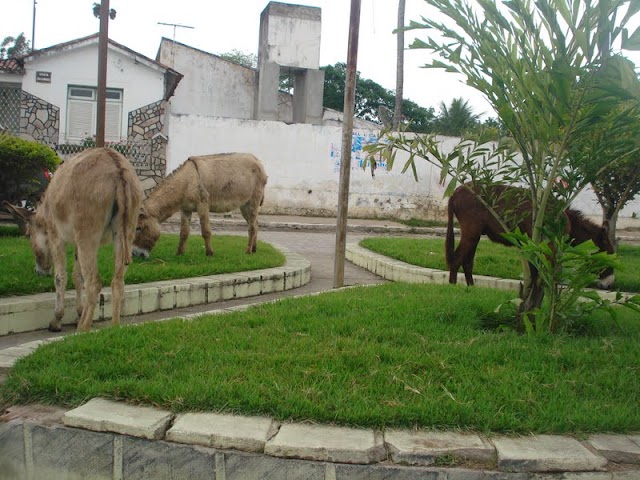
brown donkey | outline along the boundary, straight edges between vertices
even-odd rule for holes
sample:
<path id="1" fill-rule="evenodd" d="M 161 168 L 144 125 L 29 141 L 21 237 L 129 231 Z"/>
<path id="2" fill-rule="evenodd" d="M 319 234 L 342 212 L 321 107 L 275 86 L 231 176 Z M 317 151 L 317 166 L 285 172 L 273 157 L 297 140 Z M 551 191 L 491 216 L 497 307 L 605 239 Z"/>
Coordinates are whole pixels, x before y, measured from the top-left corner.
<path id="1" fill-rule="evenodd" d="M 256 251 L 259 207 L 262 205 L 267 176 L 261 163 L 255 156 L 245 153 L 227 153 L 221 154 L 189 157 L 181 166 L 160 183 L 143 203 L 134 242 L 134 255 L 148 257 L 160 236 L 160 224 L 177 211 L 181 212 L 180 240 L 176 255 L 183 255 L 190 230 L 191 216 L 194 211 L 198 213 L 207 256 L 213 255 L 211 244 L 211 230 L 209 212 L 224 213 L 239 208 L 248 225 L 248 243 L 246 251 L 249 254 Z"/>
<path id="2" fill-rule="evenodd" d="M 472 273 L 476 250 L 481 236 L 486 235 L 494 242 L 509 246 L 513 245 L 502 236 L 505 231 L 490 211 L 467 186 L 459 186 L 448 201 L 448 222 L 445 245 L 445 255 L 450 274 L 448 283 L 457 284 L 457 271 L 462 265 L 467 285 L 474 285 Z M 505 223 L 513 228 L 517 227 L 523 232 L 530 235 L 532 230 L 531 217 L 531 204 L 527 193 L 523 188 L 496 185 L 483 190 L 483 195 L 492 197 L 493 201 L 488 202 L 499 215 L 515 217 L 513 222 L 504 217 Z M 605 228 L 597 225 L 586 218 L 577 210 L 568 209 L 564 212 L 568 221 L 568 233 L 574 245 L 591 240 L 600 250 L 612 254 L 615 250 L 609 239 Z M 598 285 L 602 288 L 609 288 L 614 282 L 613 269 L 607 268 L 601 273 Z M 454 232 L 453 227 L 454 215 L 458 218 L 461 237 L 458 245 L 454 252 Z M 515 221 L 517 218 L 517 225 L 512 225 Z"/>
<path id="3" fill-rule="evenodd" d="M 91 328 L 94 310 L 102 287 L 98 272 L 97 255 L 100 244 L 114 242 L 114 273 L 112 283 L 112 324 L 119 324 L 124 285 L 124 277 L 127 266 L 131 261 L 132 244 L 143 193 L 141 185 L 135 171 L 125 157 L 110 148 L 96 148 L 86 150 L 64 162 L 58 169 L 46 190 L 42 201 L 35 213 L 19 207 L 11 207 L 14 213 L 25 220 L 36 262 L 35 271 L 42 275 L 49 274 L 54 265 L 56 294 L 54 317 L 49 326 L 50 331 L 59 331 L 64 312 L 64 296 L 67 279 L 65 244 L 73 244 L 75 248 L 75 259 L 73 271 L 73 280 L 77 296 L 78 330 L 85 331 Z"/>

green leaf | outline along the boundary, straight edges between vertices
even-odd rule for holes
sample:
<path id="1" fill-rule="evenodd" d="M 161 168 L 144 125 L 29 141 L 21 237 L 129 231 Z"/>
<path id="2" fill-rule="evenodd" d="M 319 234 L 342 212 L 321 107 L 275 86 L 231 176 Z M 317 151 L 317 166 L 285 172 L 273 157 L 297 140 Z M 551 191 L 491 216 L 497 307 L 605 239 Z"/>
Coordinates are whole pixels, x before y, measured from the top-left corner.
<path id="1" fill-rule="evenodd" d="M 627 28 L 623 29 L 621 47 L 622 49 L 635 51 L 640 50 L 640 26 L 629 37 Z"/>

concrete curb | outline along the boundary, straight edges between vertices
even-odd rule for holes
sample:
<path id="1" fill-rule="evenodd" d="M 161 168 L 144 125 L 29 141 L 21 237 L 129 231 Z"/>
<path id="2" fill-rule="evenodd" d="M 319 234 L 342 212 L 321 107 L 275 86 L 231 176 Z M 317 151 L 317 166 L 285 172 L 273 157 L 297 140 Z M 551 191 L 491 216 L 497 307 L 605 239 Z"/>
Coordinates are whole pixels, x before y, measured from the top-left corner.
<path id="1" fill-rule="evenodd" d="M 219 302 L 236 298 L 241 298 L 294 289 L 308 283 L 311 278 L 311 264 L 307 259 L 285 248 L 273 245 L 286 256 L 285 266 L 260 270 L 165 281 L 142 284 L 126 285 L 123 305 L 121 313 L 123 317 L 157 311 Z M 0 298 L 0 336 L 47 328 L 55 305 L 55 293 L 45 293 L 34 295 Z M 111 288 L 105 287 L 101 292 L 94 316 L 94 322 L 111 319 Z M 77 315 L 75 309 L 75 291 L 71 290 L 65 293 L 65 315 L 62 323 L 66 325 L 75 323 Z M 0 355 L 6 355 L 5 350 Z"/>
<path id="2" fill-rule="evenodd" d="M 29 407 L 14 407 L 19 411 L 14 414 L 11 410 L 0 419 L 0 445 L 4 454 L 0 459 L 0 479 L 90 477 L 95 478 L 181 478 L 264 479 L 289 478 L 333 480 L 349 479 L 514 480 L 631 480 L 640 478 L 639 464 L 610 466 L 606 456 L 623 443 L 636 451 L 640 446 L 640 437 L 623 435 L 595 436 L 581 442 L 573 438 L 550 435 L 488 438 L 473 434 L 389 430 L 385 431 L 292 423 L 281 425 L 269 418 L 201 413 L 185 414 L 174 417 L 171 413 L 153 408 L 127 405 L 119 402 L 96 398 L 77 408 L 65 412 L 49 407 L 50 413 L 47 419 L 46 407 L 32 407 L 36 421 L 31 418 Z"/>
<path id="3" fill-rule="evenodd" d="M 396 282 L 448 284 L 449 272 L 416 266 L 375 253 L 354 243 L 346 245 L 345 256 L 347 260 L 376 274 L 388 280 Z M 497 289 L 517 291 L 521 285 L 518 280 L 499 278 L 474 274 L 474 281 L 477 286 Z M 612 301 L 616 299 L 617 292 L 600 290 L 595 290 L 601 297 Z M 458 284 L 466 285 L 463 273 L 458 272 Z M 622 292 L 622 300 L 638 295 L 635 293 L 628 293 Z"/>

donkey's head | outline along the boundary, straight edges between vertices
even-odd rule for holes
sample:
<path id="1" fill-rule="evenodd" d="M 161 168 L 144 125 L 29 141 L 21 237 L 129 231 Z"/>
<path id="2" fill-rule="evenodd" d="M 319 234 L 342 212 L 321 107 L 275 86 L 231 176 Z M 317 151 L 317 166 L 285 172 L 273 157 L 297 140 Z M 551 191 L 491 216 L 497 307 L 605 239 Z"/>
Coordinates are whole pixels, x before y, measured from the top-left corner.
<path id="1" fill-rule="evenodd" d="M 156 217 L 148 214 L 144 207 L 142 207 L 139 215 L 135 238 L 134 239 L 132 251 L 133 255 L 148 258 L 151 251 L 155 245 L 161 234 L 160 229 L 160 225 Z"/>
<path id="2" fill-rule="evenodd" d="M 599 227 L 593 238 L 593 242 L 599 249 L 601 251 L 611 254 L 615 253 L 615 247 L 610 239 L 608 221 L 603 226 Z M 600 272 L 599 279 L 597 282 L 598 288 L 607 289 L 611 288 L 615 280 L 614 268 L 609 267 Z"/>
<path id="3" fill-rule="evenodd" d="M 46 222 L 44 216 L 40 211 L 34 212 L 25 208 L 15 206 L 6 201 L 2 204 L 14 217 L 22 234 L 30 238 L 31 245 L 34 255 L 36 264 L 35 271 L 38 275 L 50 275 L 52 268 L 52 259 L 47 234 Z"/>

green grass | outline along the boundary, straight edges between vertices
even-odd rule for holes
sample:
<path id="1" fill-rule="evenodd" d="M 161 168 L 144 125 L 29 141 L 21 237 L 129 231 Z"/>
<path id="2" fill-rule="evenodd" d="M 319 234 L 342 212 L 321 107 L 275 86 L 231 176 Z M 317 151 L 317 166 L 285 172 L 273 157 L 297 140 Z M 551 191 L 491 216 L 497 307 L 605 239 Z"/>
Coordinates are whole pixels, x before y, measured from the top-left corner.
<path id="1" fill-rule="evenodd" d="M 125 277 L 125 284 L 134 284 L 147 282 L 260 269 L 284 265 L 285 257 L 272 246 L 263 242 L 258 242 L 257 252 L 251 255 L 246 254 L 247 237 L 241 236 L 213 235 L 212 242 L 215 256 L 207 257 L 204 252 L 204 243 L 200 235 L 190 235 L 184 256 L 175 256 L 179 239 L 179 235 L 163 234 L 148 259 L 134 257 L 132 264 L 128 267 Z M 20 295 L 55 291 L 53 276 L 41 277 L 34 273 L 35 262 L 28 239 L 10 234 L 14 230 L 6 229 L 0 230 L 0 262 L 2 273 L 0 277 L 0 296 Z M 99 251 L 99 269 L 102 283 L 106 286 L 110 285 L 113 274 L 113 245 L 103 245 Z M 72 274 L 73 250 L 70 246 L 67 250 L 68 288 L 73 289 Z"/>
<path id="2" fill-rule="evenodd" d="M 444 251 L 444 238 L 438 238 L 379 237 L 365 238 L 360 242 L 361 246 L 380 254 L 418 266 L 448 271 L 445 260 Z M 476 253 L 473 271 L 474 275 L 485 275 L 502 278 L 518 279 L 522 277 L 522 266 L 516 249 L 495 243 L 483 238 L 480 242 Z M 618 255 L 620 259 L 620 268 L 616 270 L 615 289 L 627 292 L 640 292 L 640 247 L 629 245 L 619 245 Z"/>
<path id="3" fill-rule="evenodd" d="M 602 317 L 583 318 L 577 335 L 527 337 L 511 332 L 482 329 L 482 316 L 510 298 L 510 292 L 450 285 L 412 285 L 398 283 L 336 291 L 318 296 L 284 300 L 225 315 L 207 315 L 191 321 L 176 320 L 139 326 L 110 327 L 88 334 L 74 335 L 45 346 L 17 362 L 0 391 L 1 400 L 12 404 L 34 402 L 73 406 L 97 396 L 153 405 L 175 411 L 210 411 L 271 416 L 280 420 L 312 421 L 364 427 L 418 427 L 489 432 L 542 433 L 629 432 L 640 431 L 640 323 L 637 315 L 623 308 L 617 323 Z"/>

